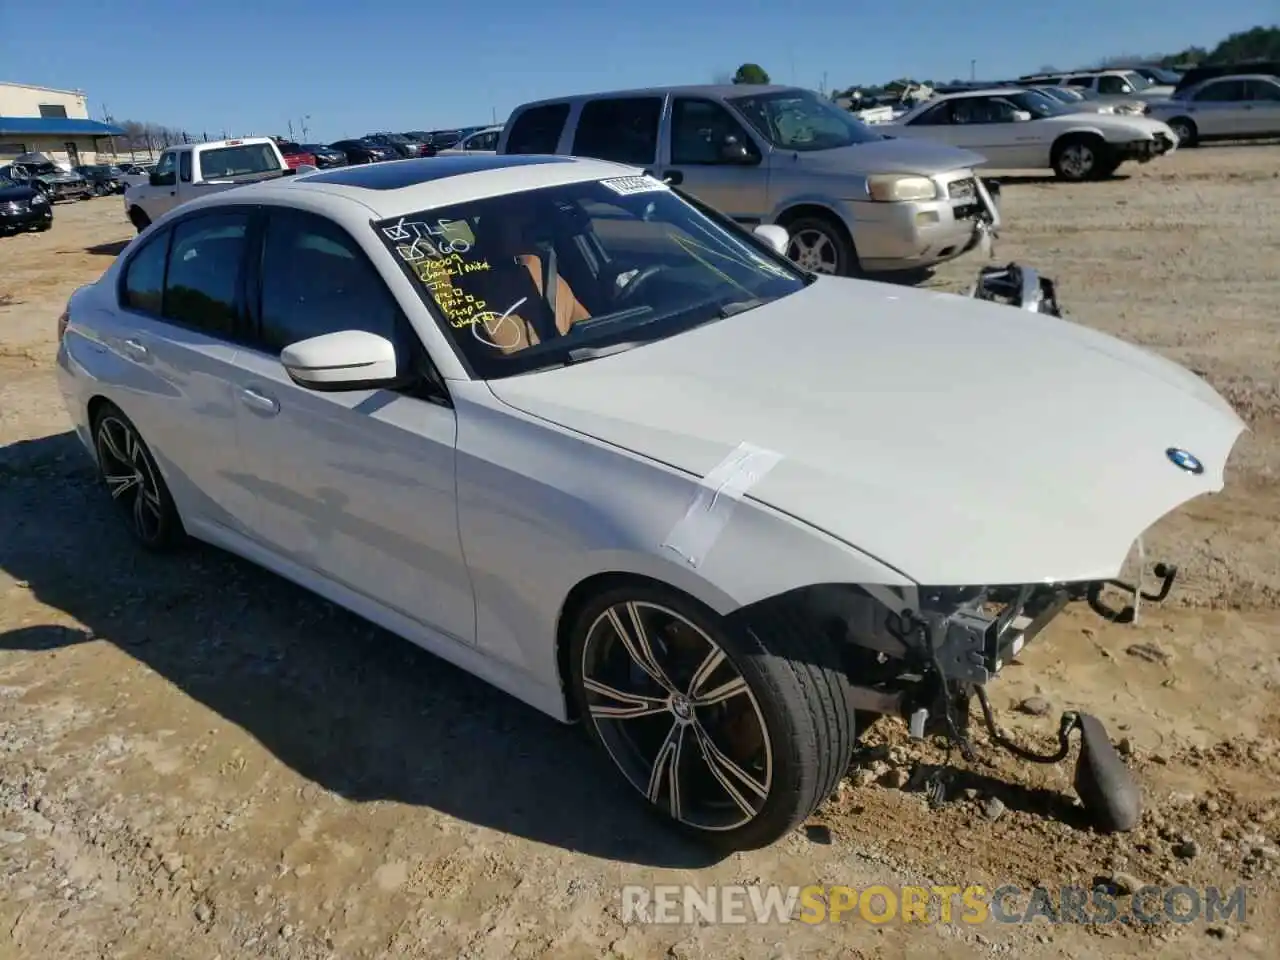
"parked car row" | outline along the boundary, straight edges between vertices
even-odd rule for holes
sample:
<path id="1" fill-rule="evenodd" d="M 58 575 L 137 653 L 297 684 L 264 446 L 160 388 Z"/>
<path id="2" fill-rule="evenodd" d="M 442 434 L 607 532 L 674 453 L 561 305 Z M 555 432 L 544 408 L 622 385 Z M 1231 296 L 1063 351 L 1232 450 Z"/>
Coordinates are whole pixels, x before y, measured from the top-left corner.
<path id="1" fill-rule="evenodd" d="M 37 152 L 19 154 L 10 164 L 0 167 L 0 176 L 9 182 L 30 187 L 40 192 L 50 201 L 87 199 L 93 195 L 93 188 L 88 179 L 79 173 L 65 169 L 55 164 L 47 155 Z"/>

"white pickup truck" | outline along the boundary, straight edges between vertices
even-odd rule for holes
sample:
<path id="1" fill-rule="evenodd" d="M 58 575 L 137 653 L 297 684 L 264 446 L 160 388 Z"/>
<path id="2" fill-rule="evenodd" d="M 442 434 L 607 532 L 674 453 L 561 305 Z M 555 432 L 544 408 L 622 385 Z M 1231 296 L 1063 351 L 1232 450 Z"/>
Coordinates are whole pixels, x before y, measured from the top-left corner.
<path id="1" fill-rule="evenodd" d="M 146 182 L 129 187 L 123 196 L 127 217 L 140 232 L 172 208 L 195 198 L 248 183 L 293 174 L 274 141 L 266 137 L 245 138 L 170 146 L 163 152 Z"/>

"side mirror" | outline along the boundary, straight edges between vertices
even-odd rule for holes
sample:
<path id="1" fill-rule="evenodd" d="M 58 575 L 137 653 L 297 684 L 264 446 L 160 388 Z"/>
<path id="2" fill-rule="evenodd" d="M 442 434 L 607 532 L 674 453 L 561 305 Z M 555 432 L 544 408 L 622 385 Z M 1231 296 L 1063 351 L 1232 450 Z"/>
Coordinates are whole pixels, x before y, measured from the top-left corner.
<path id="1" fill-rule="evenodd" d="M 1029 121 L 1033 118 L 1030 112 L 1023 110 L 1015 110 L 1013 113 L 1013 118 L 1015 122 L 1024 122 Z"/>
<path id="2" fill-rule="evenodd" d="M 308 389 L 325 392 L 378 389 L 399 383 L 396 349 L 389 339 L 369 332 L 358 330 L 344 330 L 310 338 L 290 344 L 281 351 L 281 362 L 293 382 Z"/>
<path id="3" fill-rule="evenodd" d="M 729 135 L 722 141 L 719 153 L 721 161 L 726 163 L 747 165 L 756 163 L 757 159 L 750 149 L 735 136 Z"/>
<path id="4" fill-rule="evenodd" d="M 151 172 L 149 175 L 149 181 L 151 185 L 157 187 L 172 186 L 176 184 L 176 173 L 172 172 L 164 173 Z"/>
<path id="5" fill-rule="evenodd" d="M 784 227 L 774 224 L 763 224 L 754 227 L 753 234 L 765 242 L 780 255 L 786 256 L 790 241 L 790 234 Z"/>

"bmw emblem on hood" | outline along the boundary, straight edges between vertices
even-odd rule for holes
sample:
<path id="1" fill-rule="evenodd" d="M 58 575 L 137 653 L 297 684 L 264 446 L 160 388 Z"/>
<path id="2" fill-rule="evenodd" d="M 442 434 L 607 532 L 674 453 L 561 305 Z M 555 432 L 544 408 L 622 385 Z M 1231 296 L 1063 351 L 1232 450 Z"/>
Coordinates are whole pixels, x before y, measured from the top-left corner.
<path id="1" fill-rule="evenodd" d="M 1203 474 L 1204 466 L 1200 460 L 1188 451 L 1178 448 L 1168 448 L 1165 452 L 1170 462 L 1180 469 L 1196 475 Z"/>

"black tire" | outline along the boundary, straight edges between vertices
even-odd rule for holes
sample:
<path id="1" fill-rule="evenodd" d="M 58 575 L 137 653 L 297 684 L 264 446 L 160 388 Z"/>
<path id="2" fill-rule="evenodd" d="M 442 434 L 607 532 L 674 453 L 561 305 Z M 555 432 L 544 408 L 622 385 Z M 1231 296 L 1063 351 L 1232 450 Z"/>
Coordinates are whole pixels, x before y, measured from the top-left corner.
<path id="1" fill-rule="evenodd" d="M 1187 117 L 1179 116 L 1168 121 L 1168 125 L 1179 139 L 1178 148 L 1188 147 L 1194 147 L 1198 145 L 1198 128 L 1194 121 Z"/>
<path id="2" fill-rule="evenodd" d="M 185 539 L 185 532 L 179 515 L 161 472 L 136 427 L 115 405 L 104 402 L 95 409 L 92 419 L 92 433 L 99 474 L 115 505 L 120 509 L 134 541 L 149 551 L 162 552 L 177 548 Z"/>
<path id="3" fill-rule="evenodd" d="M 128 216 L 130 221 L 133 223 L 139 234 L 143 232 L 152 222 L 147 214 L 138 207 L 135 206 L 130 208 Z"/>
<path id="4" fill-rule="evenodd" d="M 1060 138 L 1053 145 L 1051 153 L 1051 164 L 1055 174 L 1058 178 L 1068 182 L 1080 182 L 1097 178 L 1097 171 L 1107 159 L 1104 141 L 1096 136 L 1085 134 L 1070 134 Z"/>
<path id="5" fill-rule="evenodd" d="M 723 853 L 768 846 L 796 828 L 832 793 L 850 764 L 856 737 L 855 712 L 838 648 L 797 606 L 786 604 L 725 618 L 674 589 L 647 581 L 609 589 L 586 604 L 570 627 L 570 693 L 587 732 L 632 787 L 645 796 L 646 808 L 680 831 Z M 609 613 L 638 610 L 662 674 L 672 676 L 672 695 L 648 677 L 611 622 Z M 656 771 L 673 736 L 673 768 L 683 776 Z M 648 713 L 624 718 L 597 715 L 602 710 L 632 709 L 631 702 Z M 724 655 L 704 674 L 690 666 L 710 663 L 716 650 Z M 634 639 L 633 620 L 619 612 L 619 619 Z M 695 700 L 712 697 L 731 687 L 733 692 L 706 704 Z M 642 743 L 659 744 L 648 761 Z M 605 694 L 604 689 L 631 695 L 632 701 Z M 734 766 L 749 779 L 731 777 Z"/>
<path id="6" fill-rule="evenodd" d="M 859 272 L 857 253 L 853 242 L 844 226 L 833 216 L 808 216 L 782 222 L 792 237 L 787 250 L 788 257 L 798 264 L 812 272 L 825 273 L 841 276 L 856 276 Z"/>
<path id="7" fill-rule="evenodd" d="M 52 221 L 48 221 L 50 222 L 43 223 L 39 225 L 35 228 L 37 232 L 45 232 L 52 228 Z"/>

